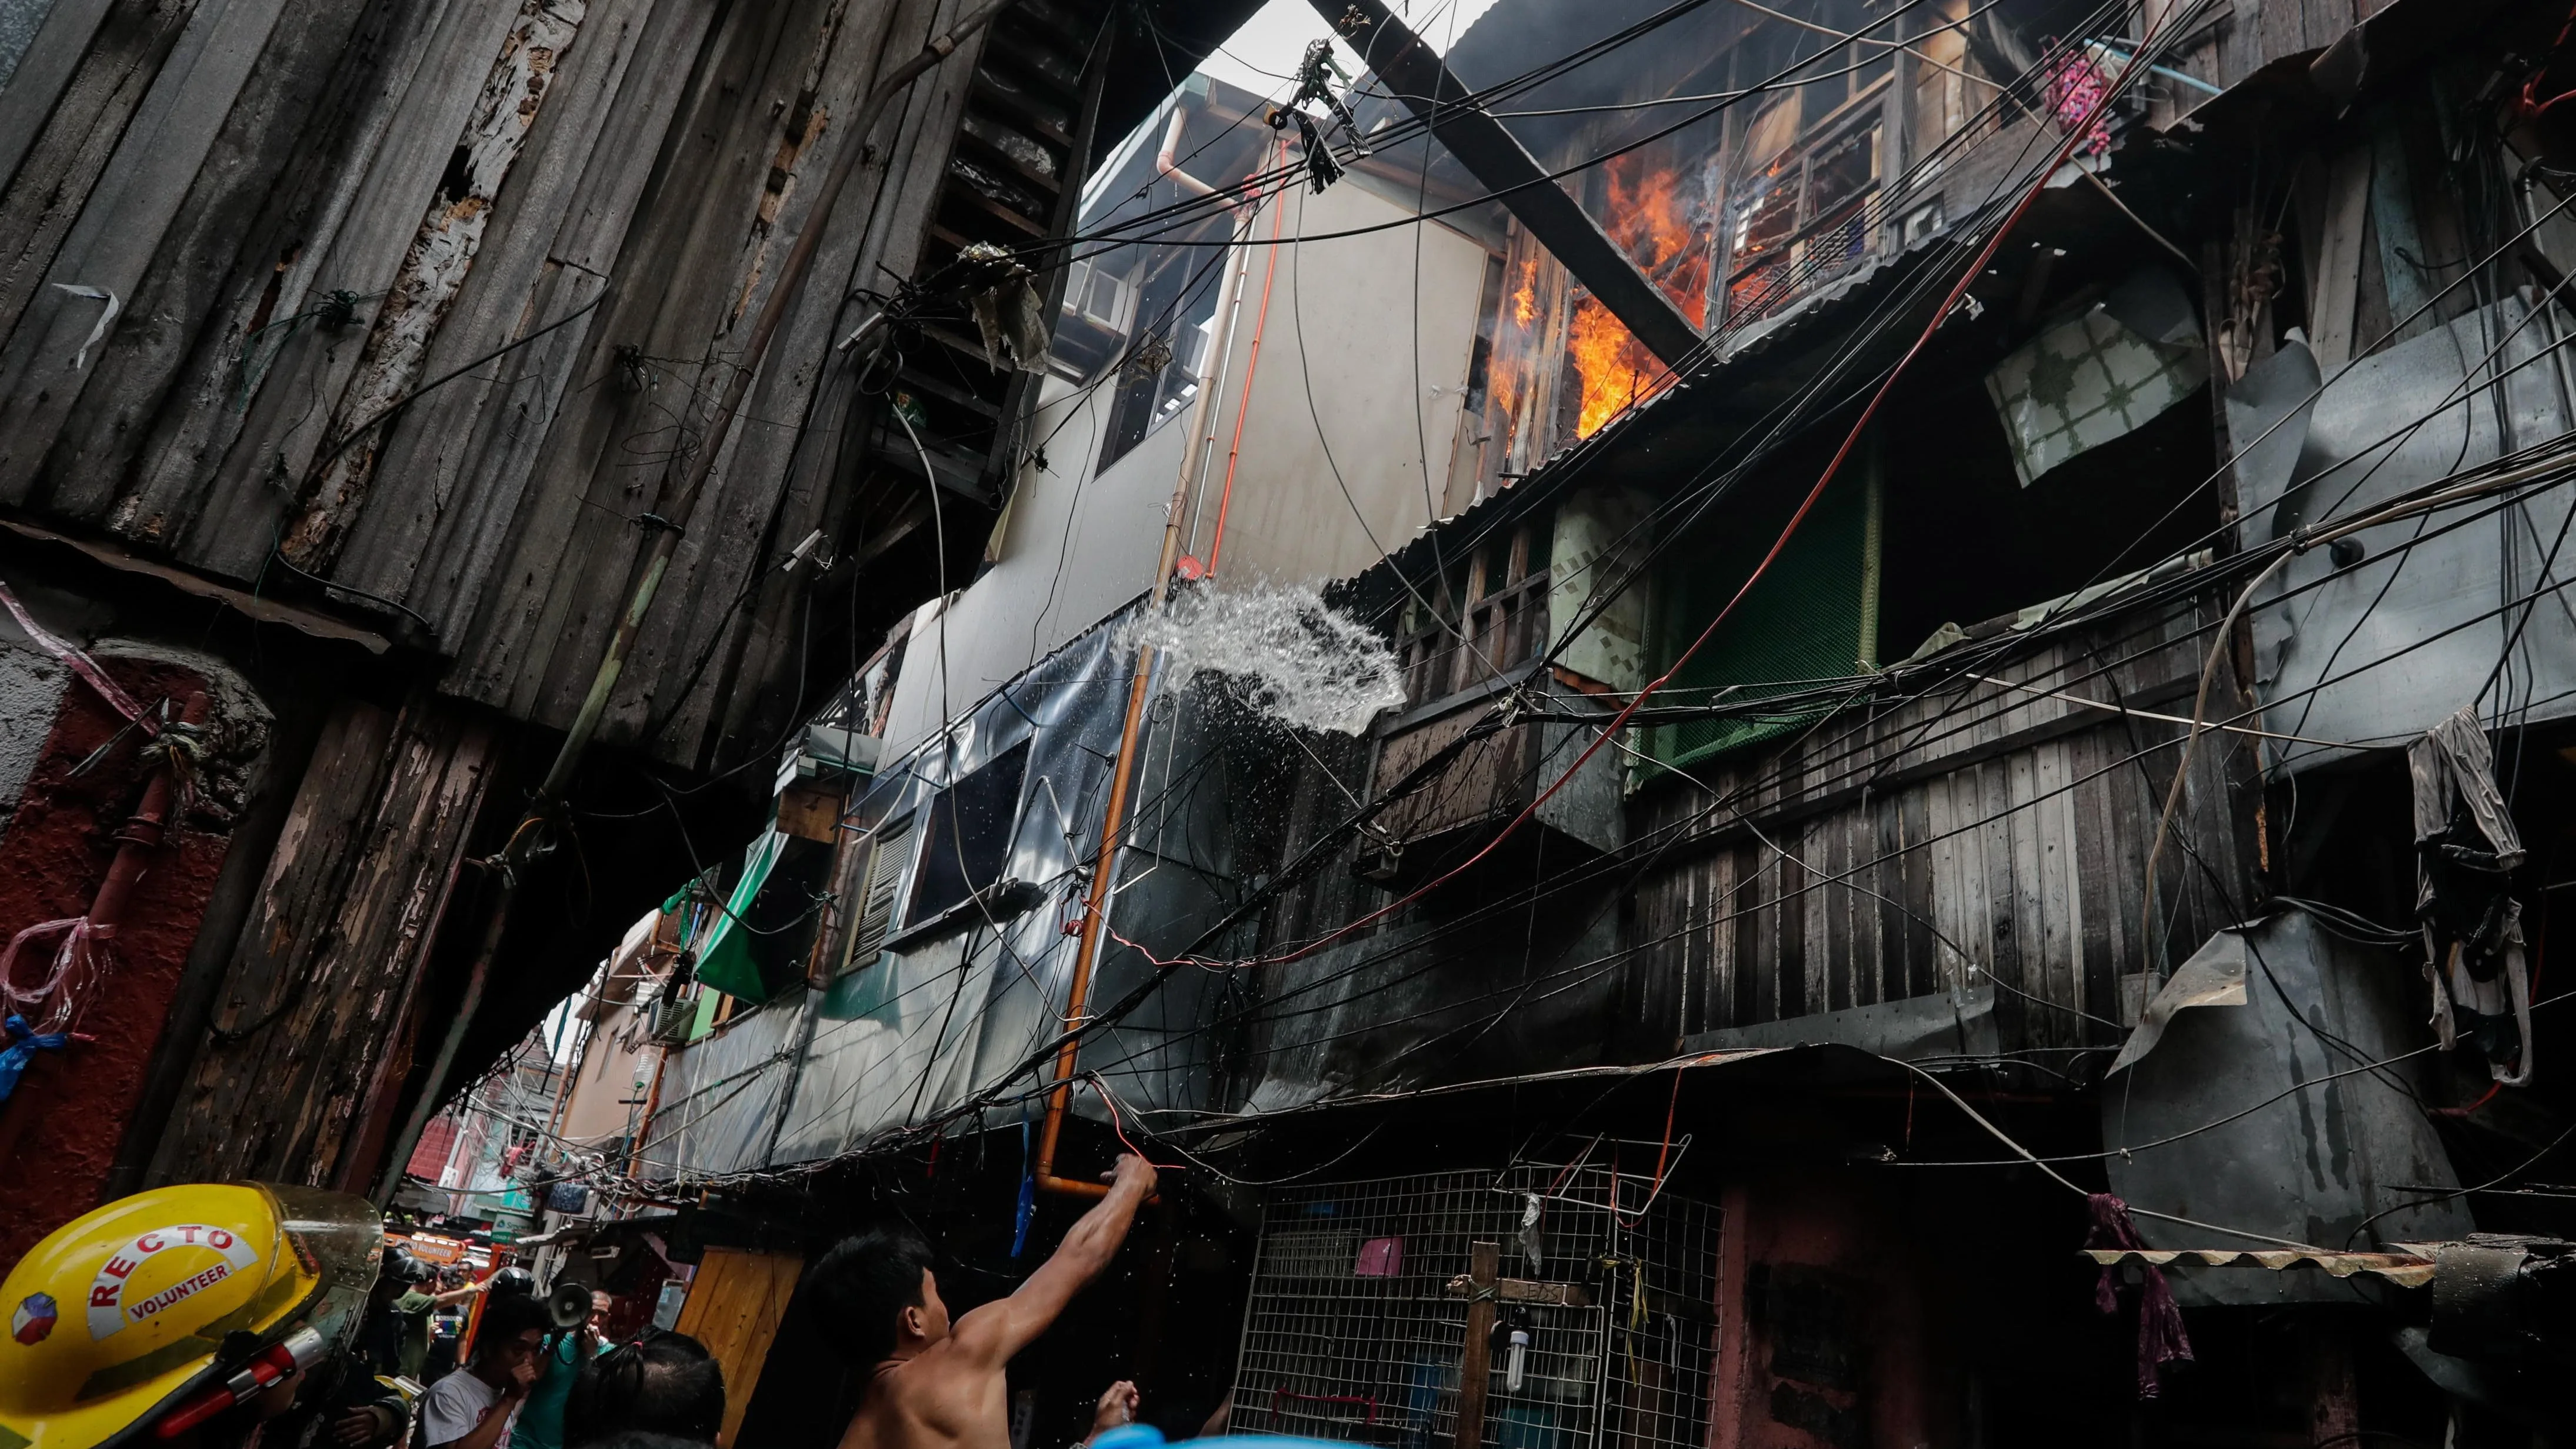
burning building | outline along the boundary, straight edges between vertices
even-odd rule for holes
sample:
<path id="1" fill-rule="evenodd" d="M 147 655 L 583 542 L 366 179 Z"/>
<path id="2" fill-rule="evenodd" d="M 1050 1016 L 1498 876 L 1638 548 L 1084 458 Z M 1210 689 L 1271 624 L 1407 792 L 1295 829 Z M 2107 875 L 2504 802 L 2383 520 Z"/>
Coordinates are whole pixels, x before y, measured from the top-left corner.
<path id="1" fill-rule="evenodd" d="M 2566 1348 L 2564 1158 L 2576 1101 L 2552 1072 L 2547 924 L 2576 777 L 2576 617 L 2561 602 L 2575 469 L 2563 15 L 2530 5 L 1556 5 L 1504 0 L 1437 54 L 1382 5 L 1321 5 L 1368 67 L 1347 133 L 1319 107 L 1253 131 L 1248 98 L 1211 88 L 1175 102 L 1112 158 L 1095 252 L 1062 297 L 1042 451 L 975 584 L 912 611 L 783 760 L 771 830 L 674 908 L 753 929 L 652 988 L 674 1035 L 628 1160 L 585 1169 L 611 1201 L 668 1209 L 707 1250 L 765 1254 L 772 1286 L 852 1224 L 895 1212 L 938 1227 L 976 1294 L 1002 1292 L 1123 1149 L 1172 1163 L 1164 1205 L 1109 1284 L 1011 1380 L 1024 1440 L 1076 1434 L 1104 1378 L 1133 1376 L 1172 1432 L 1216 1424 L 1402 1449 L 1856 1449 L 1865 1445 L 2520 1443 L 2565 1421 L 2544 1369 Z M 745 1437 L 818 1446 L 836 1434 L 827 1322 L 771 1293 Z M 1275 586 L 1358 553 L 1311 595 Z"/>

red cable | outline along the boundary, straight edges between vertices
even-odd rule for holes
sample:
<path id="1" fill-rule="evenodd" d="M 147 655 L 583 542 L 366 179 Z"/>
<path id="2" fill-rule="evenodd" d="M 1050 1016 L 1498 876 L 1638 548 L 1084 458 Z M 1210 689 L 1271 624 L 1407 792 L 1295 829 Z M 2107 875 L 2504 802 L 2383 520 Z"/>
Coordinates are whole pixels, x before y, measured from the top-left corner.
<path id="1" fill-rule="evenodd" d="M 1249 964 L 1284 964 L 1295 961 L 1416 901 L 1484 860 L 1573 778 L 1583 765 L 1626 725 L 1627 720 L 1694 658 L 1776 560 L 1847 459 L 1895 383 L 1925 347 L 2054 175 L 2089 137 L 2087 121 L 2114 97 L 2108 92 L 2091 112 L 2071 126 L 2059 149 L 1952 288 L 1927 325 L 1880 384 L 1825 469 L 1757 567 L 1718 614 L 1660 676 L 1632 698 L 1565 771 L 1474 855 L 1403 897 L 1283 955 L 1261 958 Z M 2161 23 L 2140 40 L 2140 55 L 2154 42 Z M 2122 80 L 2143 68 L 2134 62 Z"/>
<path id="2" fill-rule="evenodd" d="M 1265 281 L 1250 345 L 1246 371 L 1230 442 L 1228 462 L 1205 570 L 1211 580 L 1217 572 L 1245 421 L 1272 292 L 1285 209 L 1285 188 L 1273 196 L 1274 213 L 1270 253 L 1265 266 Z M 1283 165 L 1287 148 L 1284 133 L 1278 142 L 1277 153 Z"/>
<path id="3" fill-rule="evenodd" d="M 1402 897 L 1286 953 L 1235 963 L 1191 957 L 1162 959 L 1111 931 L 1112 937 L 1164 970 L 1184 963 L 1212 966 L 1289 964 L 1418 901 L 1491 855 L 1574 777 L 1589 760 L 1624 727 L 1630 718 L 1697 655 L 1774 563 L 1841 468 L 1895 384 L 1926 346 L 2054 175 L 2089 138 L 2089 121 L 2113 100 L 2131 77 L 2144 70 L 2144 61 L 2134 59 L 2115 88 L 2105 93 L 2090 112 L 2067 123 L 2067 135 L 2047 167 L 2042 170 L 1959 278 L 1927 324 L 1877 388 L 1823 472 L 1757 566 L 1722 609 L 1661 675 L 1636 694 L 1564 771 L 1477 853 Z M 2164 27 L 2162 20 L 2141 38 L 2137 55 L 2142 58 Z"/>
<path id="4" fill-rule="evenodd" d="M 1145 1161 L 1159 1171 L 1186 1171 L 1186 1165 L 1157 1163 L 1125 1135 L 1116 1103 L 1095 1074 L 1089 1074 L 1086 1079 L 1100 1097 L 1109 1114 L 1113 1132 L 1130 1153 Z"/>

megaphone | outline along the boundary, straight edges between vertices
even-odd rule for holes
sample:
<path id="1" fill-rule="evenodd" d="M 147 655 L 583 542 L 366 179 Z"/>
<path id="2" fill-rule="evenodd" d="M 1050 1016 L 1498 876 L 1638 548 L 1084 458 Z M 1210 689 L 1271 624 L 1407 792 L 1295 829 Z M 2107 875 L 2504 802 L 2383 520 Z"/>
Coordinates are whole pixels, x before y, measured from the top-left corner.
<path id="1" fill-rule="evenodd" d="M 587 1320 L 593 1310 L 593 1296 L 589 1289 L 575 1283 L 558 1283 L 543 1299 L 550 1320 L 556 1328 L 567 1330 L 578 1327 Z"/>

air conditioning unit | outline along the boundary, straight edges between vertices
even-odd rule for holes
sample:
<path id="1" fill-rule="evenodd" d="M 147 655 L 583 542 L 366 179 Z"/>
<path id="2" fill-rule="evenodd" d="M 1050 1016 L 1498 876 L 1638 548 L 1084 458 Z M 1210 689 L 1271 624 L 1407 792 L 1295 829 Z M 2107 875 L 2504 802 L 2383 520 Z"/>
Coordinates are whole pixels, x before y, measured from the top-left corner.
<path id="1" fill-rule="evenodd" d="M 666 998 L 652 1006 L 651 1038 L 657 1045 L 680 1046 L 689 1042 L 698 1010 L 698 1003 L 694 997 Z"/>

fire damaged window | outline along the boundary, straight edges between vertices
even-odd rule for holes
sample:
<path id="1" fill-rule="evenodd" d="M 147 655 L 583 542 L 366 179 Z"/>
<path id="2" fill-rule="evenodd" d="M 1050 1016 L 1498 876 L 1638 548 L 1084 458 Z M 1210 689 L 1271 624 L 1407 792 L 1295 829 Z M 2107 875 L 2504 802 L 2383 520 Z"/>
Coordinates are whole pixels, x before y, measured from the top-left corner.
<path id="1" fill-rule="evenodd" d="M 1776 310 L 1874 252 L 1879 219 L 1871 206 L 1883 174 L 1883 127 L 1875 104 L 1850 104 L 1802 137 L 1798 133 L 1803 111 L 1812 100 L 1793 90 L 1761 114 L 1750 128 L 1742 165 L 1727 192 L 1726 315 L 1733 321 Z"/>
<path id="2" fill-rule="evenodd" d="M 1409 704 L 1419 705 L 1471 687 L 1534 659 L 1546 650 L 1550 634 L 1548 603 L 1551 519 L 1545 514 L 1519 522 L 1472 547 L 1463 558 L 1452 560 L 1437 589 L 1407 604 L 1398 650 Z"/>
<path id="3" fill-rule="evenodd" d="M 1025 742 L 963 777 L 929 803 L 922 815 L 926 832 L 906 926 L 930 921 L 996 883 L 1006 868 L 1029 751 Z"/>
<path id="4" fill-rule="evenodd" d="M 1203 248 L 1172 248 L 1153 262 L 1135 301 L 1136 336 L 1126 349 L 1110 411 L 1099 468 L 1107 469 L 1159 427 L 1186 412 L 1203 386 L 1219 293 L 1219 267 L 1206 264 L 1209 257 L 1223 254 Z M 1212 228 L 1205 239 L 1222 239 L 1224 231 Z"/>
<path id="5" fill-rule="evenodd" d="M 1900 543 L 1886 554 L 1881 606 L 1881 657 L 1898 659 L 2009 629 L 2039 605 L 2146 570 L 2187 568 L 2220 520 L 2216 491 L 2202 486 L 2218 465 L 2202 347 L 2185 284 L 2160 266 L 2082 274 L 2083 258 L 2025 244 L 2013 259 L 2013 282 L 2065 298 L 2011 326 L 2003 353 L 1981 374 L 1963 369 L 1892 398 L 1881 424 L 1884 438 L 1940 439 L 1938 447 L 1888 448 L 1885 536 Z"/>

